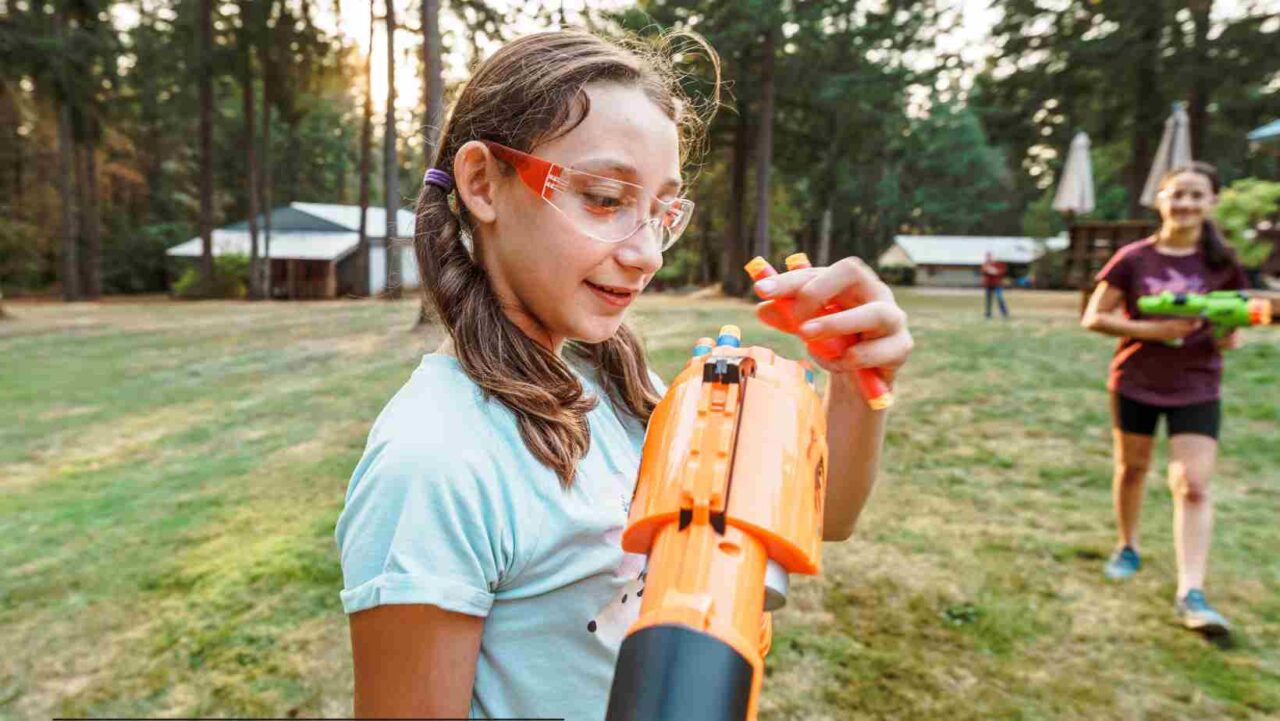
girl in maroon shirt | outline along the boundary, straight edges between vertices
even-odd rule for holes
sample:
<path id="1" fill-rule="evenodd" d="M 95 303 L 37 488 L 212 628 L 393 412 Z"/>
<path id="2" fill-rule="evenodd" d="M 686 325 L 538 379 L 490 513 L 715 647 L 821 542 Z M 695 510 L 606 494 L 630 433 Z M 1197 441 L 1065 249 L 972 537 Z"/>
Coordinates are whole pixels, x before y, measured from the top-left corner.
<path id="1" fill-rule="evenodd" d="M 1201 293 L 1245 287 L 1244 275 L 1210 217 L 1218 201 L 1219 180 L 1213 167 L 1200 162 L 1171 170 L 1161 181 L 1156 202 L 1163 223 L 1156 235 L 1117 251 L 1097 277 L 1099 282 L 1081 322 L 1087 329 L 1121 338 L 1111 366 L 1108 387 L 1112 394 L 1114 453 L 1113 497 L 1120 541 L 1104 572 L 1110 579 L 1129 579 L 1140 568 L 1137 531 L 1144 479 L 1149 464 L 1156 426 L 1161 415 L 1166 418 L 1170 451 L 1168 482 L 1174 497 L 1174 533 L 1178 571 L 1176 610 L 1185 627 L 1209 634 L 1227 633 L 1228 621 L 1205 601 L 1203 590 L 1213 519 L 1209 485 L 1216 459 L 1220 414 L 1221 349 L 1240 346 L 1239 331 L 1216 341 L 1209 327 L 1195 319 L 1143 317 L 1136 304 L 1139 297 L 1164 291 Z"/>

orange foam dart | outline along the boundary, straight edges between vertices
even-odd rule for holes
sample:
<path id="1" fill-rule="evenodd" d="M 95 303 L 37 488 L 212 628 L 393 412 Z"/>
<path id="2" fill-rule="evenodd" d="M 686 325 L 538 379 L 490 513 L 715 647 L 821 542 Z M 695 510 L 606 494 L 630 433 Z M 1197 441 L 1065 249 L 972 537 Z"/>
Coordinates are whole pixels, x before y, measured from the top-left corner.
<path id="1" fill-rule="evenodd" d="M 894 396 L 879 369 L 864 368 L 856 371 L 859 389 L 867 404 L 873 409 L 882 410 L 892 406 Z M 859 341 L 855 333 L 852 337 L 830 337 L 807 342 L 808 350 L 817 357 L 829 360 L 839 358 L 848 347 Z M 746 270 L 754 281 L 777 275 L 777 271 L 762 257 L 756 256 L 746 266 Z M 797 332 L 799 323 L 794 314 L 794 301 L 787 297 L 772 300 L 792 332 Z M 786 258 L 788 271 L 811 267 L 807 256 L 801 252 Z M 827 304 L 820 310 L 819 315 L 828 315 L 845 309 L 833 304 Z"/>

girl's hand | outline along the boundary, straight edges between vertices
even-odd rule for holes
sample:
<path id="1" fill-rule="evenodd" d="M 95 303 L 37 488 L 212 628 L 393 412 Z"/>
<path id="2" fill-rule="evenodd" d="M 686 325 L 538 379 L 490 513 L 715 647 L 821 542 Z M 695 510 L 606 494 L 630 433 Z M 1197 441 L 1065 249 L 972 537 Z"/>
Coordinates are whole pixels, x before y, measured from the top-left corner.
<path id="1" fill-rule="evenodd" d="M 915 343 L 907 328 L 907 315 L 897 304 L 889 287 L 859 258 L 848 257 L 829 266 L 790 271 L 756 282 L 756 293 L 767 300 L 757 306 L 757 314 L 762 322 L 785 332 L 796 334 L 807 342 L 824 338 L 861 334 L 860 342 L 849 347 L 841 357 L 830 360 L 815 357 L 815 362 L 829 372 L 850 378 L 858 368 L 881 368 L 888 381 L 906 361 Z M 793 327 L 772 301 L 790 298 L 793 302 L 792 314 L 800 327 Z M 846 310 L 819 317 L 823 305 L 833 304 Z"/>
<path id="2" fill-rule="evenodd" d="M 1233 332 L 1222 338 L 1216 338 L 1215 343 L 1216 347 L 1221 350 L 1236 350 L 1243 346 L 1244 342 L 1243 334 L 1238 328 L 1231 331 Z"/>
<path id="3" fill-rule="evenodd" d="M 1198 319 L 1168 319 L 1166 320 L 1158 320 L 1144 321 L 1144 329 L 1140 339 L 1149 341 L 1164 342 L 1172 342 L 1182 340 L 1197 330 L 1203 325 L 1203 321 Z"/>

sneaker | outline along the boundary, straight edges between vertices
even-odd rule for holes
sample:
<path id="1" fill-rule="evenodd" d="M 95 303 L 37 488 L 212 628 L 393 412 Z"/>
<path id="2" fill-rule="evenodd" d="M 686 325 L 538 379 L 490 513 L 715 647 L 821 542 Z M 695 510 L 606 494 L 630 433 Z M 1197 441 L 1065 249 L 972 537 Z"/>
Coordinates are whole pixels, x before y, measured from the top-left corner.
<path id="1" fill-rule="evenodd" d="M 1125 580 L 1133 576 L 1140 569 L 1141 561 L 1138 552 L 1130 546 L 1124 546 L 1113 553 L 1104 569 L 1104 575 L 1110 580 Z"/>
<path id="2" fill-rule="evenodd" d="M 1176 612 L 1185 628 L 1211 636 L 1225 635 L 1229 632 L 1230 626 L 1226 619 L 1209 605 L 1200 589 L 1191 589 L 1184 596 L 1177 600 L 1176 607 Z"/>

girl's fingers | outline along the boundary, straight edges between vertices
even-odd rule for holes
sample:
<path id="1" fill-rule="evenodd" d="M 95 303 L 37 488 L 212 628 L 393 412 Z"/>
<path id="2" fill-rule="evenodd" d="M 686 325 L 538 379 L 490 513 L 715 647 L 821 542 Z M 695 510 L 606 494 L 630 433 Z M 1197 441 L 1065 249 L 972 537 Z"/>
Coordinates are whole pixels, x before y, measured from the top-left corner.
<path id="1" fill-rule="evenodd" d="M 839 304 L 851 307 L 873 301 L 892 302 L 893 296 L 891 291 L 862 260 L 855 257 L 847 257 L 828 267 L 814 270 L 820 271 L 800 288 L 795 294 L 795 316 L 804 320 L 817 314 L 825 304 L 837 299 Z"/>
<path id="2" fill-rule="evenodd" d="M 811 280 L 823 269 L 815 268 L 808 268 L 799 270 L 782 272 L 778 275 L 763 279 L 754 284 L 753 289 L 759 297 L 766 299 L 792 297 L 807 283 Z"/>
<path id="3" fill-rule="evenodd" d="M 840 367 L 847 372 L 862 368 L 879 368 L 896 369 L 905 363 L 914 346 L 914 341 L 909 332 L 903 329 L 902 331 L 887 337 L 864 341 L 850 347 L 839 361 Z"/>
<path id="4" fill-rule="evenodd" d="M 873 301 L 847 310 L 809 320 L 801 324 L 798 331 L 802 338 L 809 340 L 860 333 L 865 335 L 868 339 L 890 336 L 906 327 L 906 315 L 895 303 L 883 301 Z"/>
<path id="5" fill-rule="evenodd" d="M 792 326 L 790 319 L 784 315 L 773 301 L 766 301 L 756 305 L 758 319 L 765 324 L 785 332 L 791 333 L 795 330 Z"/>

